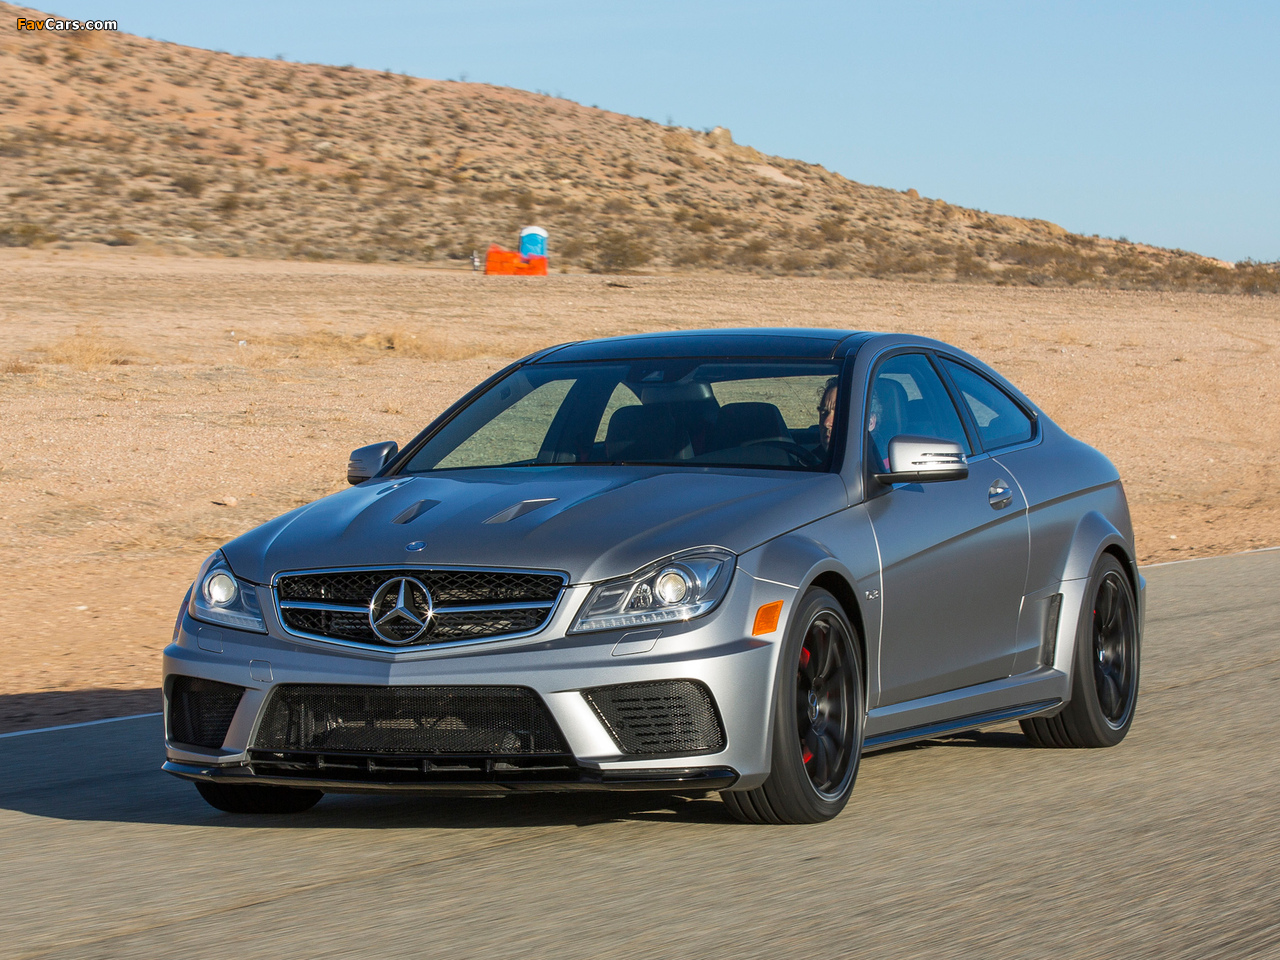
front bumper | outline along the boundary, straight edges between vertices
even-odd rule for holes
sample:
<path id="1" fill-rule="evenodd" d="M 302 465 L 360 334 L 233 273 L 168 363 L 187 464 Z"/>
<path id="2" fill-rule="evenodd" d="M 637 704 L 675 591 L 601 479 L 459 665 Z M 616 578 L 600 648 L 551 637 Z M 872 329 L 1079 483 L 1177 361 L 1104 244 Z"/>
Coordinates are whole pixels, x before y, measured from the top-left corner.
<path id="1" fill-rule="evenodd" d="M 771 708 L 778 650 L 795 591 L 775 582 L 756 579 L 740 567 L 727 595 L 714 613 L 694 621 L 648 629 L 565 635 L 589 588 L 570 587 L 547 626 L 535 636 L 450 649 L 388 652 L 357 650 L 333 644 L 289 638 L 275 618 L 268 588 L 258 588 L 270 634 L 252 634 L 195 621 L 184 612 L 164 656 L 167 772 L 185 779 L 310 787 L 332 792 L 452 792 L 485 793 L 537 790 L 704 790 L 756 786 L 766 778 L 770 763 Z M 536 693 L 561 732 L 567 753 L 537 771 L 518 771 L 474 757 L 470 768 L 452 778 L 446 765 L 426 765 L 429 775 L 405 775 L 392 765 L 370 764 L 357 779 L 325 770 L 323 757 L 314 769 L 299 766 L 282 773 L 280 763 L 265 763 L 262 751 L 255 748 L 269 695 L 280 684 L 430 687 L 520 686 Z M 669 680 L 693 680 L 709 690 L 724 730 L 724 747 L 713 753 L 649 756 L 629 755 L 582 693 L 592 688 Z M 173 739 L 172 678 L 178 675 L 233 685 L 245 689 L 219 747 L 196 747 Z M 747 637 L 747 627 L 758 606 L 783 599 L 784 614 L 777 631 L 762 637 Z"/>

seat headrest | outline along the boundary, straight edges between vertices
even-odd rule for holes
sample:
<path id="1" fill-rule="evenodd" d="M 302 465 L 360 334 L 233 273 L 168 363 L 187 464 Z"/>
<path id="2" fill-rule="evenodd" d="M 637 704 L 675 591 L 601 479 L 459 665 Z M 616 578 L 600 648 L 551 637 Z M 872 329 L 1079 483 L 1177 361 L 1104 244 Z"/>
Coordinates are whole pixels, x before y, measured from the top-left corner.
<path id="1" fill-rule="evenodd" d="M 675 421 L 669 404 L 622 406 L 613 413 L 608 424 L 605 441 L 605 457 L 610 460 L 667 460 L 686 459 L 693 455 L 687 428 Z"/>
<path id="2" fill-rule="evenodd" d="M 708 450 L 732 449 L 752 442 L 766 440 L 790 440 L 791 436 L 779 408 L 774 404 L 766 402 L 738 402 L 724 405 L 720 408 L 717 420 L 709 438 Z"/>

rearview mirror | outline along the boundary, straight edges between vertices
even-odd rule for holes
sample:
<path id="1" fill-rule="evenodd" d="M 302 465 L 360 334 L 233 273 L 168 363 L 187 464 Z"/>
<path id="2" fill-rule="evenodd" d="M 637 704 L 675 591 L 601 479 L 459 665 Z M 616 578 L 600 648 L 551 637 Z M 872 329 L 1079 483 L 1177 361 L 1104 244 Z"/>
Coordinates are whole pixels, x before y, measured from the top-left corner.
<path id="1" fill-rule="evenodd" d="M 398 451 L 398 444 L 394 441 L 387 441 L 358 448 L 351 453 L 347 470 L 347 479 L 350 484 L 358 484 L 375 476 Z"/>
<path id="2" fill-rule="evenodd" d="M 968 476 L 967 459 L 959 443 L 942 439 L 908 435 L 899 435 L 889 442 L 889 473 L 876 473 L 876 479 L 883 484 L 932 482 L 963 479 Z"/>

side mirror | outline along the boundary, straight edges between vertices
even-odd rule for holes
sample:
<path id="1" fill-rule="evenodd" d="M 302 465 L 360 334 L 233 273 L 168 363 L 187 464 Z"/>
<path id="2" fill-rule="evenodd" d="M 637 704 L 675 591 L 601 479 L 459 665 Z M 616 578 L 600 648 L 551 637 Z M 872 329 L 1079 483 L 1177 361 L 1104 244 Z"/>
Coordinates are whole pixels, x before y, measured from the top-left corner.
<path id="1" fill-rule="evenodd" d="M 899 435 L 889 442 L 889 473 L 876 473 L 876 479 L 883 484 L 932 482 L 965 479 L 968 475 L 967 461 L 962 447 L 956 442 L 934 438 L 906 435 Z"/>
<path id="2" fill-rule="evenodd" d="M 358 448 L 351 453 L 347 469 L 347 479 L 350 484 L 359 484 L 375 476 L 398 451 L 398 444 L 394 441 L 387 441 Z"/>

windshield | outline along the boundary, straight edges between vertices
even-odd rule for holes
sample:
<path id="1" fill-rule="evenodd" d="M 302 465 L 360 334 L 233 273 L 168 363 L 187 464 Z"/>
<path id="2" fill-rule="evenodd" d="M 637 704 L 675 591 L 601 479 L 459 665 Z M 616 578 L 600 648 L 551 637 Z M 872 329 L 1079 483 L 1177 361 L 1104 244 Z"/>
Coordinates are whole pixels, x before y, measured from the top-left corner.
<path id="1" fill-rule="evenodd" d="M 819 410 L 834 408 L 838 362 L 737 360 L 699 358 L 527 365 L 511 373 L 469 404 L 421 448 L 402 469 L 408 473 L 467 468 L 581 464 L 648 464 L 745 467 L 813 471 L 826 470 L 830 457 L 831 420 L 819 423 Z"/>

